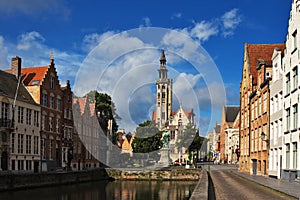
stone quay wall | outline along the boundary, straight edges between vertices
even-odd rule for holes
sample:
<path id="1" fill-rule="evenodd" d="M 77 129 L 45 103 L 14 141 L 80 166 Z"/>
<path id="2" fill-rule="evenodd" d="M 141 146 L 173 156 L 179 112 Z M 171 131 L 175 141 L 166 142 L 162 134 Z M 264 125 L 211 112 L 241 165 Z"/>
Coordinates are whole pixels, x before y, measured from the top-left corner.
<path id="1" fill-rule="evenodd" d="M 107 174 L 111 177 L 117 180 L 160 180 L 164 181 L 171 180 L 183 180 L 181 181 L 188 180 L 193 180 L 197 181 L 200 179 L 202 170 L 196 169 L 180 169 L 160 170 L 153 170 L 155 171 L 147 170 L 122 170 L 110 169 L 106 169 Z"/>
<path id="2" fill-rule="evenodd" d="M 11 190 L 31 188 L 49 186 L 71 184 L 82 182 L 94 181 L 101 180 L 112 180 L 112 178 L 108 176 L 105 169 L 96 169 L 94 170 L 83 171 L 73 172 L 62 172 L 40 173 L 16 174 L 14 173 L 0 174 L 0 191 L 4 191 Z"/>

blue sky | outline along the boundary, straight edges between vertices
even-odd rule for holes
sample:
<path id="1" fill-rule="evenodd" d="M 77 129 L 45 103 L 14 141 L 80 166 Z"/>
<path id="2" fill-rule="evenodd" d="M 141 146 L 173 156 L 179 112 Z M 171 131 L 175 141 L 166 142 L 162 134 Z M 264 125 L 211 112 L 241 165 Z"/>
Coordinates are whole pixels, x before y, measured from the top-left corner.
<path id="1" fill-rule="evenodd" d="M 18 55 L 23 58 L 23 67 L 39 66 L 49 64 L 49 50 L 53 50 L 59 76 L 63 86 L 68 78 L 73 85 L 82 65 L 91 52 L 98 44 L 115 35 L 131 29 L 153 27 L 164 28 L 170 30 L 176 30 L 189 36 L 195 43 L 200 44 L 213 60 L 222 78 L 226 94 L 226 101 L 221 99 L 216 107 L 219 111 L 222 103 L 234 105 L 239 105 L 239 85 L 241 78 L 241 70 L 243 62 L 243 50 L 244 42 L 253 43 L 283 43 L 286 37 L 291 1 L 275 0 L 262 0 L 258 1 L 248 0 L 208 1 L 193 0 L 187 1 L 172 0 L 156 1 L 140 1 L 135 0 L 123 1 L 107 1 L 33 0 L 0 0 L 0 69 L 9 69 L 11 57 Z M 166 48 L 168 62 L 177 73 L 178 77 L 173 77 L 175 86 L 179 96 L 187 88 L 181 88 L 180 77 L 186 77 L 190 80 L 198 80 L 190 87 L 202 90 L 203 97 L 210 86 L 214 91 L 218 91 L 218 86 L 206 84 L 207 89 L 203 88 L 201 73 L 192 73 L 190 68 L 182 62 L 172 62 L 171 48 L 170 43 L 161 43 L 165 46 L 153 45 L 157 48 Z M 136 89 L 134 94 L 126 101 L 130 108 L 133 121 L 137 123 L 148 118 L 153 108 L 154 94 L 145 97 L 145 92 L 154 93 L 148 86 L 143 89 Z M 209 115 L 214 103 L 204 98 L 197 98 L 201 105 L 198 123 L 201 128 L 202 133 L 212 129 L 207 125 L 209 120 L 213 124 L 218 121 L 218 117 L 212 119 Z M 130 40 L 124 35 L 120 39 L 118 44 L 145 48 L 146 41 L 141 46 L 141 41 Z M 159 50 L 150 59 L 155 58 L 150 68 L 158 69 Z M 155 81 L 157 74 L 156 70 L 149 79 Z M 146 109 L 141 112 L 137 111 L 139 107 L 145 105 Z M 105 56 L 110 56 L 111 51 L 105 51 Z M 136 55 L 139 51 L 134 51 L 131 55 Z M 190 110 L 193 104 L 185 108 Z M 118 63 L 117 59 L 111 65 Z M 125 121 L 119 123 L 125 126 Z M 117 74 L 112 69 L 112 74 Z M 220 111 L 216 116 L 220 117 Z M 117 46 L 114 42 L 110 44 Z"/>

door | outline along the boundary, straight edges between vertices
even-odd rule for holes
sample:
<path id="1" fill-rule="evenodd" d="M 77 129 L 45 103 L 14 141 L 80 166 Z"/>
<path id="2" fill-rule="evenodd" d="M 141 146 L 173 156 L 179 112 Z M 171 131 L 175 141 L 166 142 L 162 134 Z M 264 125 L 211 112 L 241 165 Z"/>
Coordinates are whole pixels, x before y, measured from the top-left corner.
<path id="1" fill-rule="evenodd" d="M 280 155 L 280 157 L 279 164 L 280 168 L 279 171 L 280 169 L 279 173 L 279 177 L 281 180 L 282 174 L 282 155 Z"/>
<path id="2" fill-rule="evenodd" d="M 9 152 L 5 151 L 3 153 L 2 151 L 1 158 L 1 167 L 3 171 L 9 170 L 8 169 L 8 153 Z"/>
<path id="3" fill-rule="evenodd" d="M 257 173 L 257 161 L 255 158 L 253 161 L 253 175 L 256 175 Z"/>
<path id="4" fill-rule="evenodd" d="M 34 161 L 34 173 L 37 173 L 39 170 L 39 162 L 38 161 Z"/>

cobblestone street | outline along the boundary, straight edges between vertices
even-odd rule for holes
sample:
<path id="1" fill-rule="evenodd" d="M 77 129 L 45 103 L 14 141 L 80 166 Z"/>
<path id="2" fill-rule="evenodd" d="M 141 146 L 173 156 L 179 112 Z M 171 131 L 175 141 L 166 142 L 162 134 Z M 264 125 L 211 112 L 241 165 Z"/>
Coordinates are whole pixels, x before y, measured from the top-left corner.
<path id="1" fill-rule="evenodd" d="M 230 170 L 234 170 L 232 167 L 228 168 L 225 166 L 210 166 L 210 172 L 212 180 L 214 184 L 215 194 L 217 200 L 221 199 L 223 200 L 228 199 L 232 200 L 233 199 L 287 199 L 298 199 L 285 194 L 269 188 L 264 186 L 245 178 L 240 176 L 236 173 L 235 173 Z"/>

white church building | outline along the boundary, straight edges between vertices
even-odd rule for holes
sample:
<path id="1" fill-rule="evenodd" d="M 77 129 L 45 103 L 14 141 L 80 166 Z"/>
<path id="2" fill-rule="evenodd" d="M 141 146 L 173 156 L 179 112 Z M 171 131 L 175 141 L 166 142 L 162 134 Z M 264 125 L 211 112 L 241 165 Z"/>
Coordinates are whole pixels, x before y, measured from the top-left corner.
<path id="1" fill-rule="evenodd" d="M 156 81 L 156 111 L 153 111 L 152 119 L 156 124 L 160 131 L 164 130 L 168 130 L 170 135 L 170 156 L 173 162 L 178 159 L 187 160 L 188 158 L 188 154 L 187 147 L 182 147 L 179 143 L 188 126 L 196 130 L 196 126 L 194 120 L 194 114 L 193 110 L 188 110 L 190 111 L 183 110 L 182 105 L 175 111 L 172 110 L 172 87 L 173 79 L 168 77 L 167 73 L 168 71 L 166 65 L 166 59 L 164 50 L 162 50 L 160 60 L 160 67 L 158 70 L 159 77 Z"/>

